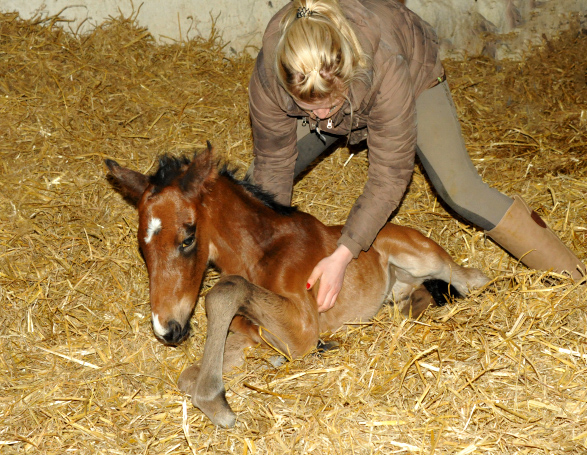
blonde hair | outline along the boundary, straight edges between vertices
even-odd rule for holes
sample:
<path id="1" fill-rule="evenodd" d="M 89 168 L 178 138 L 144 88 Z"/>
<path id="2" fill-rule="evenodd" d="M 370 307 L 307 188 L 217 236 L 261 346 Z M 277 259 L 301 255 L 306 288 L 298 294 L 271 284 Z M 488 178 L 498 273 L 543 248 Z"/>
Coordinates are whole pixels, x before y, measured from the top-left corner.
<path id="1" fill-rule="evenodd" d="M 354 80 L 360 77 L 366 66 L 366 57 L 353 29 L 344 14 L 337 0 L 293 0 L 291 7 L 282 19 L 281 26 L 281 36 L 276 49 L 276 73 L 280 83 L 291 96 L 306 103 L 341 96 Z"/>

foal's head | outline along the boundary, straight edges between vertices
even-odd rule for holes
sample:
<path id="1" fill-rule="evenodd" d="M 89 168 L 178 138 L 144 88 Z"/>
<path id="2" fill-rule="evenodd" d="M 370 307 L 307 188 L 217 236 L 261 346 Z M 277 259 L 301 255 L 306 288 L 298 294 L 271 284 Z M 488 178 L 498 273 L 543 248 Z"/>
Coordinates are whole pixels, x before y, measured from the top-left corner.
<path id="1" fill-rule="evenodd" d="M 115 162 L 107 159 L 106 164 L 110 171 L 110 178 L 131 203 L 137 207 L 139 216 L 138 241 L 148 269 L 153 330 L 158 338 L 169 344 L 178 344 L 189 334 L 190 327 L 189 320 L 196 302 L 208 258 L 208 245 L 198 244 L 202 228 L 199 224 L 199 202 L 209 186 L 216 178 L 217 172 L 213 160 L 211 147 L 208 143 L 208 150 L 194 157 L 193 161 L 166 157 L 160 160 L 158 171 L 151 177 L 122 167 Z"/>

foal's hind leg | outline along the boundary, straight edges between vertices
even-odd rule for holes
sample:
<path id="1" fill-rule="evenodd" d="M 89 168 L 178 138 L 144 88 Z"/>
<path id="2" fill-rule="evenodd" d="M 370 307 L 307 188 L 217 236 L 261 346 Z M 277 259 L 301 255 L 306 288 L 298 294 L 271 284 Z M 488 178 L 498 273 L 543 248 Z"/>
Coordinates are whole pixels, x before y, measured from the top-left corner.
<path id="1" fill-rule="evenodd" d="M 206 296 L 206 311 L 208 319 L 207 337 L 200 369 L 192 389 L 192 403 L 206 414 L 214 424 L 226 427 L 234 426 L 235 416 L 225 398 L 225 390 L 222 380 L 223 356 L 228 330 L 232 320 L 237 315 L 244 316 L 256 325 L 264 329 L 264 337 L 273 346 L 292 357 L 297 357 L 309 351 L 316 345 L 318 337 L 318 316 L 316 310 L 293 304 L 290 300 L 270 292 L 251 283 L 239 276 L 228 276 L 221 279 Z"/>
<path id="2" fill-rule="evenodd" d="M 447 292 L 449 284 L 453 286 L 462 297 L 487 283 L 489 279 L 478 269 L 460 266 L 443 250 L 438 245 L 434 244 L 438 248 L 433 252 L 423 250 L 426 254 L 421 254 L 416 249 L 415 254 L 390 257 L 390 268 L 395 270 L 395 279 L 392 290 L 393 298 L 399 305 L 402 314 L 416 318 L 428 307 L 438 304 L 427 288 L 422 284 L 426 281 L 437 280 L 447 283 Z"/>

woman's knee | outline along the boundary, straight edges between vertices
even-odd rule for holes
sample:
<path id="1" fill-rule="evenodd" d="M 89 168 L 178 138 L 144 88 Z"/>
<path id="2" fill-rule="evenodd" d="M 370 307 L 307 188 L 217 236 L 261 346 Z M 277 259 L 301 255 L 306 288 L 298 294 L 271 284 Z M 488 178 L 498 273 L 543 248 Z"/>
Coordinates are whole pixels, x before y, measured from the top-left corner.
<path id="1" fill-rule="evenodd" d="M 426 172 L 434 188 L 442 201 L 460 216 L 472 223 L 486 230 L 493 229 L 501 219 L 513 201 L 509 198 L 484 182 L 477 172 L 465 172 L 461 175 L 444 176 L 438 174 L 434 168 L 424 165 Z"/>
<path id="2" fill-rule="evenodd" d="M 513 201 L 508 197 L 485 183 L 480 178 L 474 180 L 468 185 L 458 185 L 440 186 L 437 190 L 443 201 L 454 211 L 459 215 L 470 222 L 486 230 L 490 230 L 494 228 L 504 216 Z"/>

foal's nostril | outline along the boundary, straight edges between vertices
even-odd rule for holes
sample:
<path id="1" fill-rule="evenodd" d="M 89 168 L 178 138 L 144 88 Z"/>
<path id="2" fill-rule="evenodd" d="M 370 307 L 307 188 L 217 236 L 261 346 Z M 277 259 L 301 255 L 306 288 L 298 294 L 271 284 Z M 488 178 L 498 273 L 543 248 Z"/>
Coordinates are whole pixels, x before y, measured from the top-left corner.
<path id="1" fill-rule="evenodd" d="M 190 326 L 189 322 L 183 326 L 175 320 L 168 321 L 167 331 L 162 337 L 165 342 L 173 345 L 178 344 L 182 341 L 189 335 L 190 331 Z"/>

